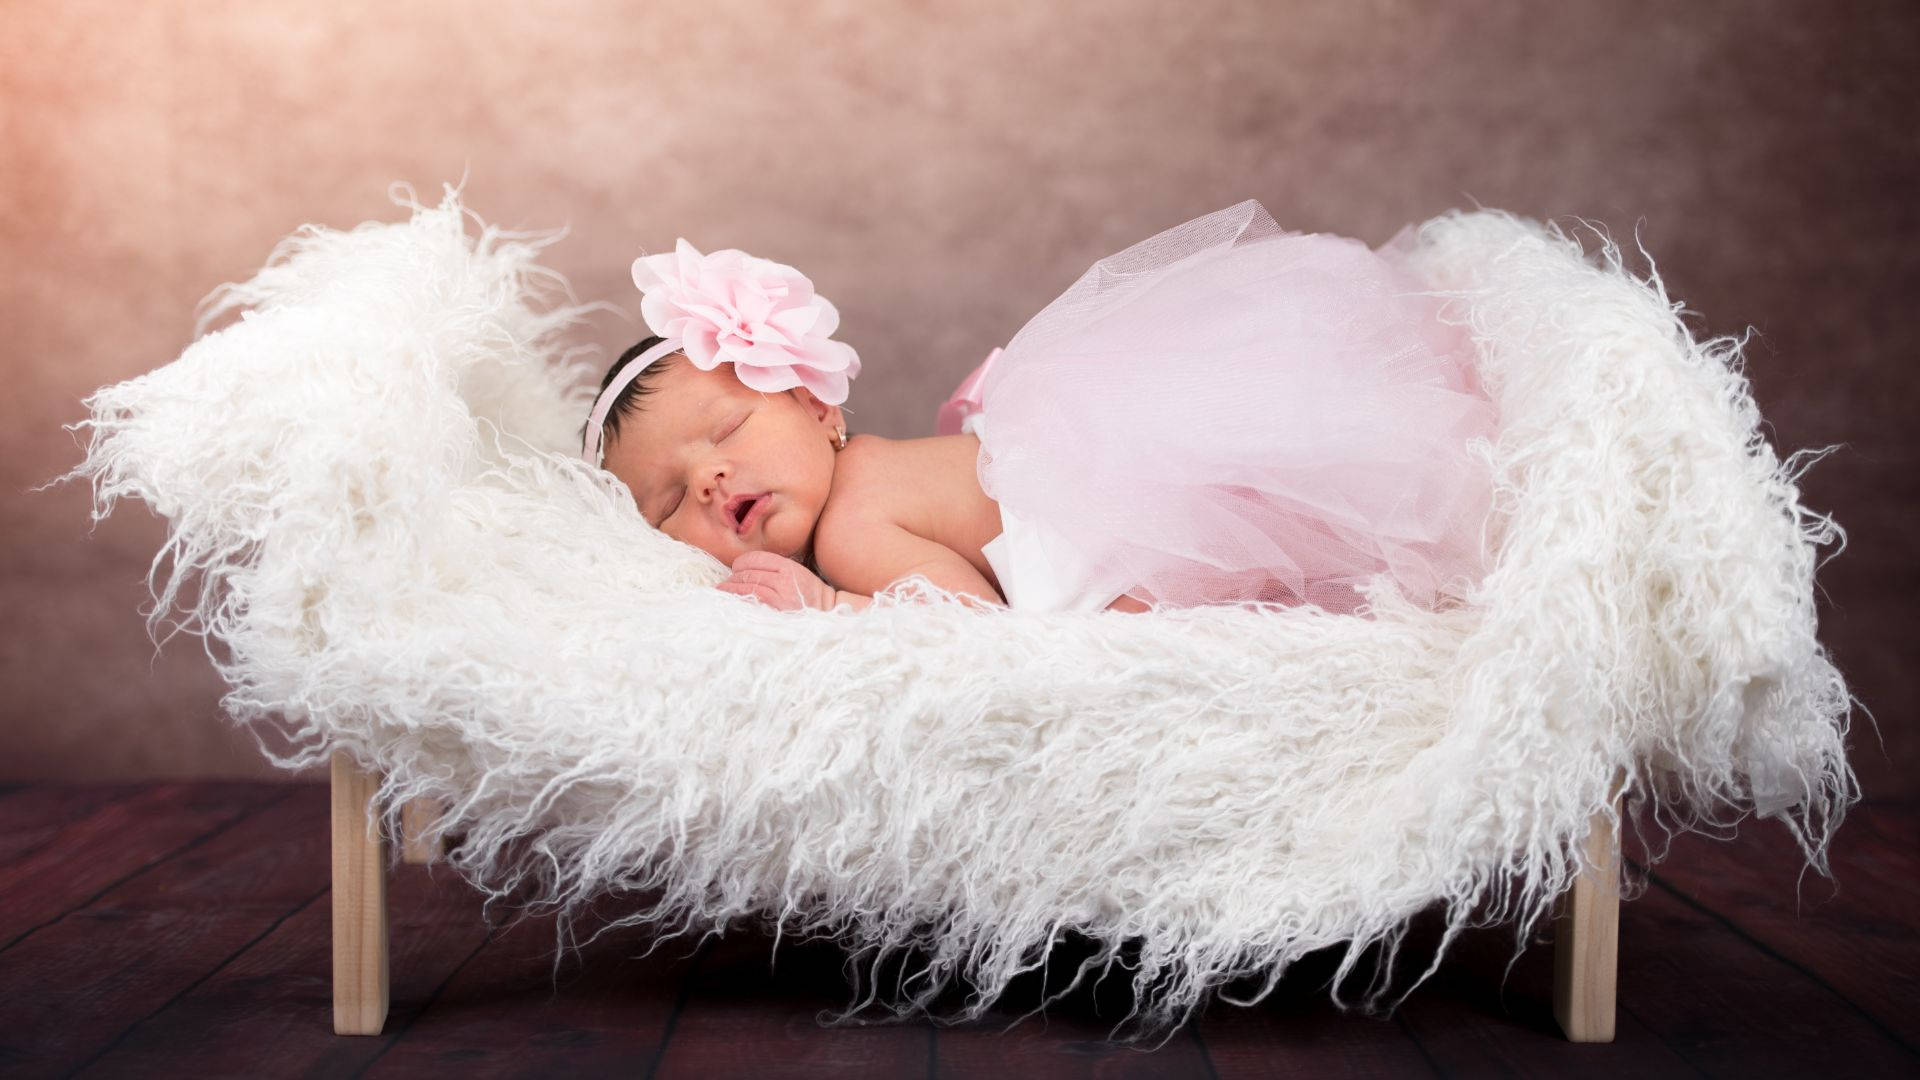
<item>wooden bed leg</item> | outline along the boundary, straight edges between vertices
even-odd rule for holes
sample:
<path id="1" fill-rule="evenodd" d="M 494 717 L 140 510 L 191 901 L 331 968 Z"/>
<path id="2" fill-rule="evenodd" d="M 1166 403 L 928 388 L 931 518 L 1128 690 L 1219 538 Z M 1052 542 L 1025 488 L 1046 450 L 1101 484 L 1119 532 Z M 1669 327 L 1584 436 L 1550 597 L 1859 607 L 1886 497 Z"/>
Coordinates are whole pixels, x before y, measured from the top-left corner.
<path id="1" fill-rule="evenodd" d="M 444 838 L 438 835 L 428 836 L 429 827 L 441 816 L 434 800 L 417 798 L 407 802 L 402 808 L 402 860 L 409 864 L 428 864 L 444 854 Z"/>
<path id="2" fill-rule="evenodd" d="M 1564 907 L 1556 919 L 1554 1014 L 1569 1042 L 1610 1042 L 1614 1040 L 1619 914 L 1619 845 L 1605 814 L 1594 814 L 1586 847 L 1589 858 L 1602 869 L 1579 876 L 1563 900 Z"/>
<path id="3" fill-rule="evenodd" d="M 331 758 L 331 792 L 332 930 L 334 1030 L 342 1035 L 377 1035 L 382 1031 L 389 1007 L 389 941 L 386 896 L 386 842 L 377 829 L 373 801 L 379 778 L 361 770 L 345 752 L 336 751 Z"/>

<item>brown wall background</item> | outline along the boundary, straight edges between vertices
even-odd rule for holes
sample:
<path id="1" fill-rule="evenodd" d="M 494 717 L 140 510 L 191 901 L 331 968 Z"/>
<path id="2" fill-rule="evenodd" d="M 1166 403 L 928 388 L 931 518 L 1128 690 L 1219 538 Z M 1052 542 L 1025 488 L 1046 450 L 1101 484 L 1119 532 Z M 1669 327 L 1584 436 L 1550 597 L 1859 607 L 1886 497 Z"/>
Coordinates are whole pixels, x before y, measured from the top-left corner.
<path id="1" fill-rule="evenodd" d="M 467 172 L 466 202 L 492 223 L 574 231 L 546 254 L 582 296 L 638 307 L 626 268 L 637 251 L 734 246 L 800 266 L 836 304 L 866 367 L 851 403 L 853 428 L 901 438 L 931 433 L 934 408 L 969 369 L 1098 258 L 1182 220 L 1255 196 L 1286 226 L 1383 241 L 1404 223 L 1475 201 L 1538 217 L 1586 216 L 1646 245 L 1670 291 L 1714 334 L 1755 327 L 1747 368 L 1778 451 L 1845 443 L 1804 478 L 1803 499 L 1848 529 L 1848 548 L 1821 570 L 1822 638 L 1875 719 L 1857 712 L 1850 744 L 1869 797 L 1912 797 L 1917 773 L 1909 619 L 1914 593 L 1917 226 L 1920 19 L 1910 3 L 1161 3 L 554 3 L 0 2 L 0 338 L 5 632 L 0 632 L 0 777 L 17 780 L 272 775 L 250 738 L 220 717 L 220 684 L 194 638 L 182 634 L 156 655 L 142 628 L 146 570 L 166 531 L 136 500 L 89 533 L 87 492 L 73 485 L 25 493 L 77 462 L 81 397 L 172 360 L 190 339 L 194 304 L 218 283 L 249 277 L 279 238 L 307 221 L 338 227 L 403 216 L 385 197 L 390 180 L 409 180 L 426 202 Z M 609 317 L 590 336 L 617 349 L 639 330 Z"/>

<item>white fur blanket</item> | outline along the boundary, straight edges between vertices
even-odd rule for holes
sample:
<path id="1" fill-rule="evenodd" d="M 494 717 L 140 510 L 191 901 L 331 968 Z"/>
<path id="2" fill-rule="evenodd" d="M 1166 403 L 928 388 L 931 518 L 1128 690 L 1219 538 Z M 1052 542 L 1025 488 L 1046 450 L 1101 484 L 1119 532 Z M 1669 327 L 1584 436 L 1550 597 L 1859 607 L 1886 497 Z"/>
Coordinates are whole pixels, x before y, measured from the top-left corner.
<path id="1" fill-rule="evenodd" d="M 1493 459 L 1498 561 L 1467 607 L 1433 614 L 1375 588 L 1373 617 L 1219 607 L 1142 614 L 981 611 L 910 580 L 863 612 L 778 612 L 708 587 L 726 573 L 710 556 L 649 530 L 619 482 L 573 457 L 601 361 L 562 354 L 563 332 L 586 308 L 558 302 L 534 256 L 558 234 L 470 233 L 451 189 L 437 209 L 399 195 L 411 221 L 299 230 L 249 283 L 216 290 L 201 325 L 241 312 L 164 367 L 93 394 L 87 459 L 69 475 L 93 480 L 96 521 L 132 494 L 170 521 L 149 628 L 179 609 L 232 688 L 222 704 L 237 723 L 279 724 L 297 750 L 274 761 L 301 769 L 342 748 L 382 775 L 389 810 L 416 795 L 444 801 L 456 868 L 485 890 L 571 913 L 607 889 L 644 890 L 628 921 L 715 932 L 744 917 L 919 964 L 887 1006 L 913 1017 L 959 976 L 978 992 L 954 1020 L 975 1018 L 1066 929 L 1102 945 L 1079 973 L 1127 961 L 1136 993 L 1130 1038 L 1167 1034 L 1211 993 L 1251 1004 L 1304 952 L 1348 942 L 1334 994 L 1365 947 L 1398 942 L 1411 915 L 1441 901 L 1452 933 L 1476 915 L 1519 921 L 1518 942 L 1584 866 L 1578 844 L 1624 770 L 1629 806 L 1686 829 L 1748 810 L 1780 818 L 1822 874 L 1825 846 L 1858 789 L 1843 746 L 1852 699 L 1815 635 L 1815 547 L 1845 534 L 1797 499 L 1804 450 L 1781 462 L 1761 434 L 1734 338 L 1693 339 L 1655 276 L 1636 280 L 1605 238 L 1596 256 L 1559 230 L 1496 211 L 1449 212 L 1418 227 L 1418 263 L 1476 335 L 1504 428 Z M 1219 984 L 1251 977 L 1250 999 Z"/>

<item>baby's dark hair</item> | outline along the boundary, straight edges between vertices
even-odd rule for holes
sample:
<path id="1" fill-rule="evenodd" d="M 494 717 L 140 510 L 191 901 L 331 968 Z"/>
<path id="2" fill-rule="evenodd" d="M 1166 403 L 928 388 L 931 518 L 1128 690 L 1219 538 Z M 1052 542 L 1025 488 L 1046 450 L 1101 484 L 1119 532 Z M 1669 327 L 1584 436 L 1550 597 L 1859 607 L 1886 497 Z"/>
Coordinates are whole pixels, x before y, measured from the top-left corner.
<path id="1" fill-rule="evenodd" d="M 683 359 L 683 355 L 676 352 L 653 362 L 623 388 L 610 405 L 602 426 L 603 445 L 611 443 L 619 431 L 623 418 L 637 412 L 641 397 L 656 390 L 658 381 L 668 368 Z M 649 335 L 628 348 L 609 366 L 600 383 L 594 401 L 603 392 L 626 363 L 664 340 L 660 335 Z M 580 432 L 584 439 L 586 425 L 584 421 Z"/>
<path id="2" fill-rule="evenodd" d="M 676 363 L 686 362 L 684 353 L 677 351 L 655 361 L 627 384 L 615 398 L 609 407 L 602 426 L 602 445 L 610 444 L 619 432 L 622 420 L 639 412 L 639 398 L 657 390 L 660 377 Z M 596 391 L 595 401 L 627 362 L 664 340 L 660 335 L 649 335 L 626 349 L 607 369 Z M 586 421 L 579 432 L 583 440 L 586 432 Z"/>

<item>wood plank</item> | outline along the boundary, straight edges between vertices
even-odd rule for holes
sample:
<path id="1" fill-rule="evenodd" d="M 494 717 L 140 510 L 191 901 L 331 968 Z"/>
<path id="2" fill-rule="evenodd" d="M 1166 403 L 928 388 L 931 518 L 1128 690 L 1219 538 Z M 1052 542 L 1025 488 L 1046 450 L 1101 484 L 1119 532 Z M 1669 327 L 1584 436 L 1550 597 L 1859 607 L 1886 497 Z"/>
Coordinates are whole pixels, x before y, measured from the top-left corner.
<path id="1" fill-rule="evenodd" d="M 0 796 L 0 881 L 13 874 L 12 864 L 35 852 L 54 846 L 64 831 L 76 821 L 96 812 L 106 804 L 131 798 L 152 787 L 152 783 L 124 783 L 120 784 L 58 784 L 18 785 Z"/>
<path id="2" fill-rule="evenodd" d="M 685 977 L 697 962 L 692 937 L 662 943 L 653 929 L 626 927 L 585 942 L 620 906 L 604 896 L 587 916 L 575 925 L 581 949 L 563 959 L 557 978 L 554 970 L 555 916 L 528 917 L 496 932 L 366 1074 L 370 1077 L 459 1074 L 466 1078 L 526 1073 L 529 1053 L 537 1053 L 543 1075 L 645 1075 L 664 1045 Z M 468 918 L 480 921 L 477 893 Z"/>
<path id="3" fill-rule="evenodd" d="M 1847 826 L 1845 821 L 1851 821 L 1880 835 L 1894 850 L 1905 854 L 1910 862 L 1916 852 L 1920 852 L 1920 803 L 1913 800 L 1884 800 L 1857 804 L 1842 823 L 1842 836 Z"/>
<path id="4" fill-rule="evenodd" d="M 1345 950 L 1339 947 L 1316 950 L 1293 963 L 1267 996 L 1249 1006 L 1215 998 L 1206 1004 L 1197 1022 L 1211 1063 L 1221 1080 L 1286 1075 L 1329 1078 L 1394 1076 L 1399 1077 L 1439 1076 L 1438 1070 L 1399 1018 L 1379 1018 L 1339 1010 L 1328 991 Z M 1351 998 L 1355 988 L 1366 985 L 1377 965 L 1375 952 L 1360 961 L 1343 986 L 1343 998 Z M 1245 976 L 1224 988 L 1235 998 L 1246 999 L 1259 991 L 1265 979 Z"/>
<path id="5" fill-rule="evenodd" d="M 1443 1074 L 1531 1077 L 1691 1077 L 1698 1073 L 1626 1008 L 1617 1008 L 1614 1040 L 1602 1043 L 1568 1042 L 1555 1016 L 1553 922 L 1544 918 L 1518 959 L 1513 959 L 1515 925 L 1463 929 L 1450 945 L 1438 969 L 1413 991 L 1395 1013 Z M 1444 933 L 1444 915 L 1437 905 L 1419 915 L 1395 959 L 1394 985 L 1402 993 L 1429 965 Z M 1636 943 L 1631 904 L 1622 909 L 1621 957 L 1631 960 Z M 1635 986 L 1625 965 L 1619 971 L 1620 1005 L 1631 1006 Z M 1365 987 L 1363 977 L 1351 980 L 1349 986 Z"/>
<path id="6" fill-rule="evenodd" d="M 1554 929 L 1554 1015 L 1567 1040 L 1582 1043 L 1612 1041 L 1616 1030 L 1617 960 L 1621 857 L 1613 825 L 1604 813 L 1595 813 L 1589 820 L 1589 834 L 1583 844 L 1584 855 L 1596 868 L 1579 875 L 1559 899 Z"/>
<path id="7" fill-rule="evenodd" d="M 379 1035 L 383 1030 L 389 1007 L 388 847 L 377 794 L 381 777 L 358 766 L 346 751 L 335 750 L 330 764 L 330 853 L 334 1014 L 335 1032 L 345 1035 Z"/>
<path id="8" fill-rule="evenodd" d="M 218 966 L 324 890 L 326 878 L 324 834 L 303 824 L 324 811 L 311 786 L 253 785 L 243 789 L 209 784 L 209 795 L 162 784 L 154 789 L 187 821 L 230 816 L 220 810 L 221 796 L 237 801 L 242 819 L 114 884 L 95 899 L 28 934 L 5 953 L 0 969 L 0 1057 L 17 1073 L 40 1074 L 79 1066 L 112 1044 L 121 1033 L 203 979 Z M 87 832 L 85 849 L 112 864 L 119 858 L 112 833 Z M 146 853 L 167 830 L 140 832 L 130 826 L 128 850 Z M 254 808 L 262 788 L 278 801 Z M 136 799 L 111 809 L 153 805 L 151 800 Z M 92 820 L 105 824 L 121 819 L 103 816 Z"/>
<path id="9" fill-rule="evenodd" d="M 761 1078 L 771 1074 L 898 1078 L 930 1074 L 935 1032 L 925 1020 L 904 1024 L 827 1028 L 816 1023 L 816 1013 L 841 1010 L 855 1000 L 851 984 L 840 971 L 846 955 L 837 944 L 826 941 L 796 942 L 784 936 L 776 954 L 773 933 L 755 925 L 741 925 L 709 943 L 711 947 L 688 977 L 684 1002 L 676 1019 L 656 1077 Z"/>
<path id="10" fill-rule="evenodd" d="M 1920 1047 L 1920 939 L 1914 933 L 1915 912 L 1920 910 L 1920 847 L 1914 807 L 1859 804 L 1844 819 L 1828 852 L 1832 881 L 1805 867 L 1804 857 L 1783 823 L 1749 818 L 1730 840 L 1689 833 L 1675 839 L 1666 859 L 1654 867 L 1655 878 L 1686 899 L 1712 911 L 1735 929 L 1839 993 L 1912 1052 Z"/>
<path id="11" fill-rule="evenodd" d="M 1909 1075 L 1916 1063 L 1900 1044 L 1817 979 L 1772 956 L 1710 912 L 1688 905 L 1656 882 L 1640 899 L 1623 904 L 1620 952 L 1618 1031 L 1616 1044 L 1567 1046 L 1558 1054 L 1517 1031 L 1488 1031 L 1457 1014 L 1461 1006 L 1489 1000 L 1510 952 L 1506 929 L 1466 930 L 1440 970 L 1401 1010 L 1424 1047 L 1445 1070 L 1552 1076 L 1591 1072 L 1682 1075 L 1693 1068 L 1714 1075 L 1802 1075 L 1831 1071 L 1836 1047 L 1847 1047 L 1850 1075 Z M 1546 964 L 1534 959 L 1532 948 L 1515 965 L 1507 994 L 1523 1004 L 1515 1019 L 1542 1037 L 1552 1034 Z M 1676 838 L 1668 864 L 1711 879 L 1723 869 L 1708 837 Z M 1635 834 L 1629 829 L 1629 863 L 1637 869 L 1644 865 L 1632 857 Z M 1792 895 L 1789 888 L 1773 891 L 1773 903 Z M 1486 981 L 1480 989 L 1462 979 Z M 1868 972 L 1868 983 L 1886 974 Z"/>
<path id="12" fill-rule="evenodd" d="M 1135 1002 L 1129 970 L 1116 962 L 1102 980 L 1100 967 L 1090 967 L 1078 986 L 1063 994 L 1084 963 L 1101 951 L 1093 940 L 1076 932 L 1063 932 L 1040 968 L 1018 975 L 980 1020 L 937 1028 L 937 1076 L 1000 1078 L 1033 1072 L 1052 1077 L 1208 1077 L 1214 1074 L 1194 1019 L 1156 1045 L 1150 1041 L 1128 1046 L 1108 1040 Z M 963 1006 L 971 988 L 950 986 L 934 1004 L 943 1015 Z M 889 961 L 888 971 L 898 974 L 898 959 Z M 1038 1012 L 1048 994 L 1060 995 Z M 922 962 L 916 958 L 910 970 L 917 970 Z M 1138 954 L 1122 951 L 1124 959 Z"/>
<path id="13" fill-rule="evenodd" d="M 1623 906 L 1621 1000 L 1623 1016 L 1630 1013 L 1694 1066 L 1712 1075 L 1751 1077 L 1833 1075 L 1838 1072 L 1850 1077 L 1913 1076 L 1920 1070 L 1920 1059 L 1828 986 L 1758 946 L 1714 914 L 1685 901 L 1657 878 L 1641 897 Z"/>
<path id="14" fill-rule="evenodd" d="M 480 914 L 483 896 L 443 865 L 430 869 L 403 865 L 390 871 L 389 890 L 392 972 L 389 1019 L 383 1035 L 372 1037 L 338 1036 L 332 1029 L 330 901 L 324 892 L 201 982 L 131 1029 L 83 1075 L 144 1078 L 165 1075 L 212 1076 L 353 1075 L 379 1059 L 430 1008 L 453 974 L 471 961 L 489 931 Z M 302 845 L 324 873 L 328 830 L 326 786 L 316 784 L 300 829 L 311 835 Z"/>
<path id="15" fill-rule="evenodd" d="M 733 929 L 689 958 L 696 935 L 669 941 L 641 960 L 654 935 L 631 928 L 601 937 L 550 982 L 551 917 L 526 920 L 489 938 L 478 895 L 444 864 L 392 868 L 393 1013 L 381 1038 L 335 1037 L 331 1022 L 326 786 L 305 784 L 307 805 L 282 786 L 214 784 L 172 795 L 176 805 L 221 822 L 219 792 L 286 794 L 288 805 L 241 816 L 153 864 L 115 851 L 116 835 L 138 846 L 177 837 L 178 825 L 145 822 L 124 807 L 162 808 L 161 785 L 111 798 L 0 796 L 0 851 L 12 836 L 19 863 L 89 880 L 75 859 L 91 856 L 125 871 L 84 907 L 37 929 L 0 957 L 0 1070 L 26 1077 L 81 1067 L 90 1075 L 339 1073 L 492 1072 L 644 1072 L 665 1038 L 661 1075 L 1004 1073 L 1095 1074 L 1130 1071 L 1231 1076 L 1261 1072 L 1510 1075 L 1912 1075 L 1920 1066 L 1885 1003 L 1912 1002 L 1916 822 L 1912 806 L 1856 806 L 1832 849 L 1840 889 L 1809 873 L 1794 911 L 1798 850 L 1777 823 L 1748 821 L 1735 842 L 1680 836 L 1645 895 L 1622 906 L 1617 1040 L 1611 1044 L 1570 1045 L 1559 1036 L 1551 1013 L 1551 952 L 1546 923 L 1503 985 L 1512 928 L 1465 930 L 1439 970 L 1388 1020 L 1336 1012 L 1324 988 L 1340 954 L 1328 949 L 1302 959 L 1274 993 L 1251 1009 L 1210 1000 L 1191 1030 L 1152 1055 L 1100 1043 L 1130 1002 L 1122 968 L 1000 1031 L 1041 997 L 1039 971 L 997 1003 L 992 1021 L 962 1028 L 903 1025 L 824 1029 L 814 1013 L 843 1009 L 854 997 L 837 943 L 784 940 L 775 956 L 766 930 Z M 1435 910 L 1421 917 L 1396 959 L 1402 988 L 1425 967 L 1442 928 Z M 1091 950 L 1062 942 L 1048 962 L 1054 989 Z M 1370 973 L 1357 969 L 1344 988 L 1355 997 Z M 693 970 L 677 1017 L 676 979 Z M 81 839 L 70 854 L 59 837 Z"/>
<path id="16" fill-rule="evenodd" d="M 81 815 L 65 824 L 28 826 L 24 832 L 40 835 L 40 842 L 21 842 L 19 856 L 8 863 L 0 882 L 0 951 L 2 959 L 25 938 L 106 890 L 200 843 L 206 842 L 259 808 L 289 796 L 290 785 L 258 782 L 189 782 L 146 785 L 132 789 L 126 797 L 95 801 L 90 795 L 35 793 L 28 798 L 35 803 L 44 798 L 76 809 Z M 22 812 L 23 821 L 47 814 L 44 803 L 39 810 Z"/>
<path id="17" fill-rule="evenodd" d="M 430 832 L 446 811 L 438 800 L 421 797 L 409 801 L 402 807 L 401 836 L 403 847 L 403 861 L 415 864 L 432 862 L 444 857 L 446 838 L 441 834 Z"/>

